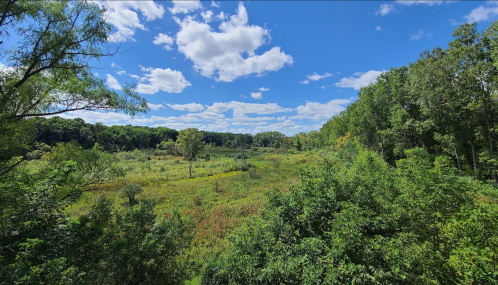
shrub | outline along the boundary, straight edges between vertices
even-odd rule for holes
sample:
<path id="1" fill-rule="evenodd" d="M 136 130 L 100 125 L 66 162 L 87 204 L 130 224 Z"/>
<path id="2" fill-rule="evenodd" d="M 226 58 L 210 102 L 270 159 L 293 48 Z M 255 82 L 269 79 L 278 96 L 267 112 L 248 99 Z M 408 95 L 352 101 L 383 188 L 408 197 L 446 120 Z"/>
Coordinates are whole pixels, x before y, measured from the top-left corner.
<path id="1" fill-rule="evenodd" d="M 143 192 L 143 189 L 141 185 L 137 184 L 128 184 L 124 186 L 119 190 L 119 197 L 124 198 L 128 198 L 129 202 L 130 205 L 134 205 L 138 202 L 137 201 L 135 197 L 138 194 Z"/>
<path id="2" fill-rule="evenodd" d="M 198 195 L 197 195 L 193 197 L 193 201 L 195 206 L 201 206 L 202 204 L 202 198 Z"/>

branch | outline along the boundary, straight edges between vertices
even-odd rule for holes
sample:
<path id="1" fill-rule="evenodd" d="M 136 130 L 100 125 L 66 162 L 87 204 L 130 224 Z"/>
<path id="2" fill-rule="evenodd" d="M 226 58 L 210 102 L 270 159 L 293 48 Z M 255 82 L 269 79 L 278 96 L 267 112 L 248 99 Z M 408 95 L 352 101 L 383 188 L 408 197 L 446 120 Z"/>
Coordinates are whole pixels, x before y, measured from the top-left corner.
<path id="1" fill-rule="evenodd" d="M 6 174 L 25 160 L 25 159 L 24 155 L 19 161 L 8 168 L 2 172 L 0 173 L 0 177 Z"/>

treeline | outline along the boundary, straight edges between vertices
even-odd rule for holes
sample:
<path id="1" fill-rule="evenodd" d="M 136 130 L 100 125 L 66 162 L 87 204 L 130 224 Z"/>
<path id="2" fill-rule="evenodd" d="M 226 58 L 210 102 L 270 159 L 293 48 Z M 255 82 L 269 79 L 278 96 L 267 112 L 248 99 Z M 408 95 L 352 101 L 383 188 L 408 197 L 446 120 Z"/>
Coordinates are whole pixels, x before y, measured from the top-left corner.
<path id="1" fill-rule="evenodd" d="M 495 22 L 482 32 L 477 31 L 477 24 L 466 24 L 461 26 L 452 34 L 454 38 L 445 49 L 438 47 L 430 51 L 424 51 L 418 60 L 407 67 L 393 68 L 381 75 L 375 83 L 361 89 L 359 93 L 359 99 L 338 115 L 334 117 L 322 127 L 321 132 L 327 144 L 335 146 L 349 136 L 357 138 L 361 144 L 380 153 L 392 166 L 397 159 L 405 158 L 405 151 L 414 148 L 421 147 L 434 157 L 438 155 L 446 155 L 452 158 L 454 165 L 463 173 L 471 174 L 486 178 L 493 178 L 497 183 L 498 151 L 498 118 L 497 81 L 498 69 L 498 23 Z"/>
<path id="2" fill-rule="evenodd" d="M 36 123 L 37 142 L 52 146 L 62 142 L 76 142 L 84 148 L 89 149 L 97 143 L 105 150 L 109 152 L 122 151 L 131 151 L 137 149 L 149 149 L 162 148 L 168 141 L 176 143 L 179 133 L 175 130 L 163 127 L 132 126 L 128 125 L 107 126 L 101 123 L 90 124 L 79 118 L 73 119 L 65 119 L 58 117 L 45 118 L 41 117 L 33 119 Z M 219 147 L 236 148 L 243 147 L 247 148 L 252 146 L 282 148 L 289 149 L 293 147 L 300 151 L 324 146 L 318 132 L 302 133 L 289 137 L 277 131 L 262 132 L 255 135 L 247 134 L 239 134 L 201 131 L 203 143 L 207 145 Z"/>

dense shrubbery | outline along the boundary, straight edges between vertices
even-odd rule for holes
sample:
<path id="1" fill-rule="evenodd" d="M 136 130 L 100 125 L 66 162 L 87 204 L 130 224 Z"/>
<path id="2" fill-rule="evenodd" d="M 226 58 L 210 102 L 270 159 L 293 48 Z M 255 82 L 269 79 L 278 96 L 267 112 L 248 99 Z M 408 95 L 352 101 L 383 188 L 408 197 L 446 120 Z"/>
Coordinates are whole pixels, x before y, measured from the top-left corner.
<path id="1" fill-rule="evenodd" d="M 439 157 L 432 163 L 422 149 L 415 149 L 407 152 L 407 159 L 398 160 L 396 169 L 389 167 L 380 156 L 370 151 L 361 150 L 347 166 L 324 160 L 319 167 L 302 170 L 300 186 L 285 194 L 275 191 L 269 193 L 269 203 L 262 220 L 252 223 L 232 236 L 232 243 L 216 264 L 210 264 L 204 272 L 203 284 L 456 284 L 497 284 L 498 274 L 495 269 L 498 264 L 498 224 L 495 219 L 498 214 L 498 206 L 495 202 L 481 203 L 476 201 L 477 193 L 483 189 L 496 192 L 493 186 L 454 175 L 456 171 L 446 157 Z"/>
<path id="2" fill-rule="evenodd" d="M 116 212 L 111 201 L 102 198 L 87 213 L 79 217 L 70 217 L 64 213 L 65 208 L 80 197 L 83 189 L 74 183 L 74 177 L 82 177 L 76 163 L 72 162 L 61 162 L 47 174 L 45 179 L 33 185 L 16 183 L 2 185 L 1 189 L 3 194 L 0 230 L 0 279 L 4 284 L 97 284 L 147 283 L 152 284 L 179 284 L 184 278 L 182 266 L 177 257 L 188 244 L 191 229 L 188 222 L 176 214 L 171 214 L 167 220 L 157 220 L 154 211 L 155 202 L 151 200 L 136 201 L 137 206 L 129 207 L 123 212 Z"/>

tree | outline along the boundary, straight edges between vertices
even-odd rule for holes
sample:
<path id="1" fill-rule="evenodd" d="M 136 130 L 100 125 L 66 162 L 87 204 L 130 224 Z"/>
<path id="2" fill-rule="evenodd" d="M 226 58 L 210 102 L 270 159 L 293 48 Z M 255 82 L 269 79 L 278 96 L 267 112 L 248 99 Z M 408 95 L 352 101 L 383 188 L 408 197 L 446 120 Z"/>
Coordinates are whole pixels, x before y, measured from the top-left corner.
<path id="1" fill-rule="evenodd" d="M 190 180 L 192 177 L 192 162 L 196 157 L 204 148 L 203 133 L 198 131 L 198 129 L 194 128 L 189 128 L 181 131 L 179 133 L 177 141 L 180 151 L 184 157 L 184 158 L 188 160 L 190 164 L 189 169 L 189 174 Z"/>
<path id="2" fill-rule="evenodd" d="M 119 190 L 119 196 L 123 198 L 128 198 L 129 202 L 130 205 L 134 205 L 138 202 L 135 197 L 138 194 L 142 193 L 143 189 L 141 185 L 137 184 L 128 184 L 124 186 Z"/>
<path id="3" fill-rule="evenodd" d="M 107 39 L 110 33 L 110 26 L 106 21 L 105 10 L 95 2 L 86 0 L 78 1 L 61 0 L 63 1 L 8 0 L 0 2 L 0 44 L 2 51 L 0 58 L 8 58 L 10 65 L 0 71 L 0 127 L 3 131 L 0 135 L 0 142 L 6 142 L 11 138 L 24 138 L 24 144 L 18 144 L 20 148 L 12 148 L 2 145 L 5 150 L 0 162 L 0 175 L 7 172 L 23 160 L 11 159 L 24 155 L 30 143 L 29 128 L 24 127 L 28 122 L 19 123 L 26 118 L 53 115 L 78 110 L 106 110 L 119 111 L 133 116 L 148 109 L 146 100 L 137 95 L 132 85 L 126 85 L 120 93 L 108 89 L 103 80 L 95 77 L 92 72 L 90 63 L 104 56 L 114 55 L 109 50 Z M 11 32 L 17 32 L 23 40 L 17 45 L 10 43 L 5 46 Z"/>

